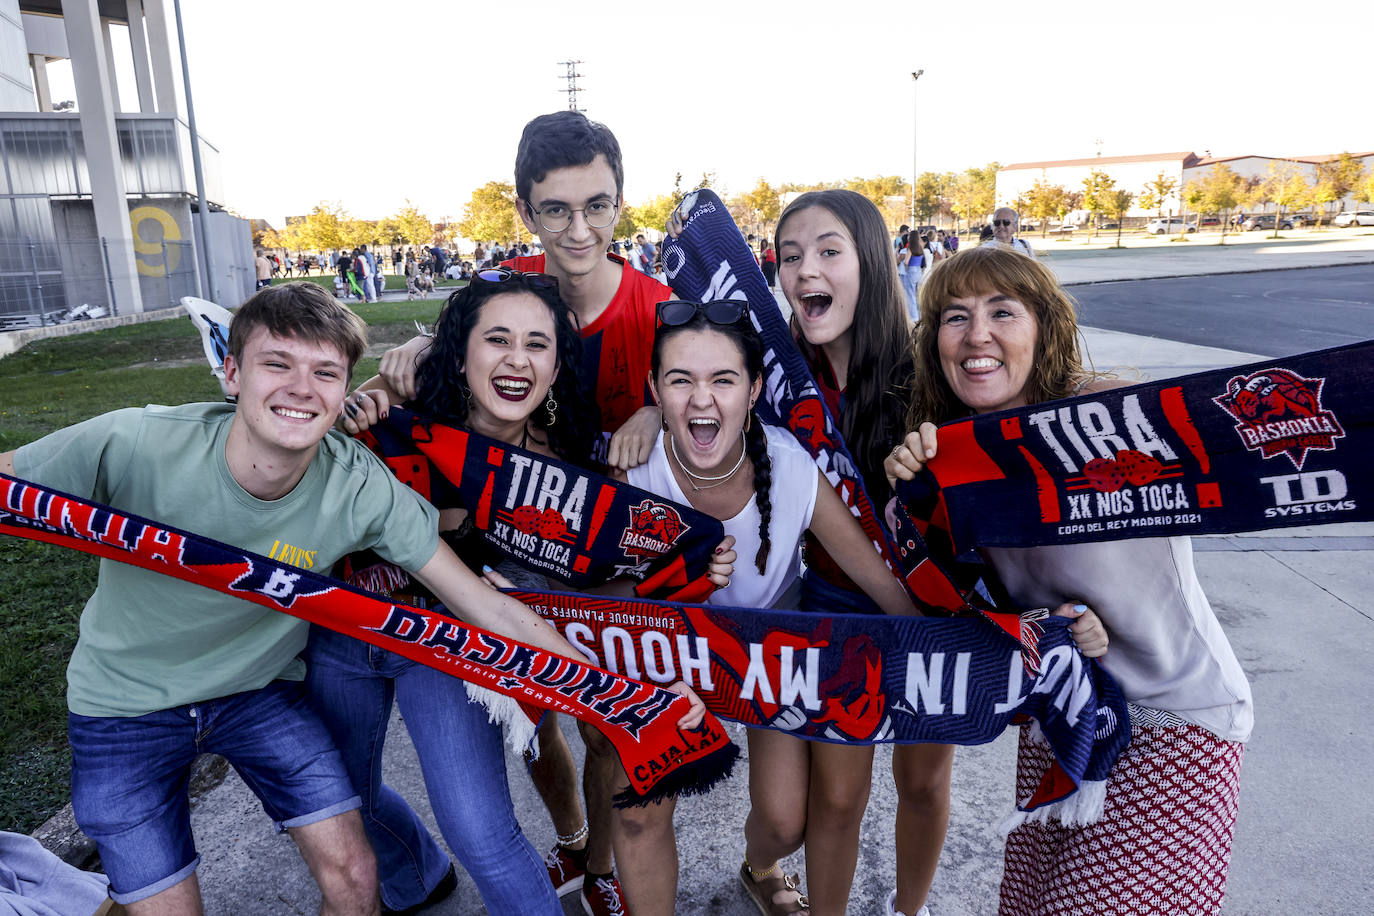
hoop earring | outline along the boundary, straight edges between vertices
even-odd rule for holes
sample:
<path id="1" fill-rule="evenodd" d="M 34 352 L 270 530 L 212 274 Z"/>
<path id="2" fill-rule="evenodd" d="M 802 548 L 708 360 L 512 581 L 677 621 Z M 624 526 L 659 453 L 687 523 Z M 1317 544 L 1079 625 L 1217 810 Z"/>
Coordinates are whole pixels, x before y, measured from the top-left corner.
<path id="1" fill-rule="evenodd" d="M 746 415 L 746 421 L 743 428 L 743 431 L 746 435 L 750 430 L 753 413 L 752 405 Z"/>
<path id="2" fill-rule="evenodd" d="M 465 382 L 460 381 L 459 386 L 459 392 L 464 404 L 464 408 L 470 408 L 472 402 L 473 394 L 466 384 Z"/>
<path id="3" fill-rule="evenodd" d="M 558 406 L 550 387 L 544 406 L 547 412 L 547 426 L 552 427 L 555 423 L 556 418 L 555 413 Z"/>

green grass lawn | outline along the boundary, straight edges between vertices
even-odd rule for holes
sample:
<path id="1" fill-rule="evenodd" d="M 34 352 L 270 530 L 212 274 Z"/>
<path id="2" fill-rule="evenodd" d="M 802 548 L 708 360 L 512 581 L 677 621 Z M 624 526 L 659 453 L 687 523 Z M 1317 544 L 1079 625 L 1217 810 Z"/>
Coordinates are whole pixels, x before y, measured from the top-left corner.
<path id="1" fill-rule="evenodd" d="M 331 291 L 334 289 L 334 273 L 321 275 L 316 273 L 307 276 L 279 277 L 272 282 L 276 283 L 289 282 L 295 280 L 301 280 L 322 286 Z M 385 291 L 404 291 L 406 287 L 405 276 L 391 274 L 383 274 Z M 435 280 L 436 288 L 467 286 L 467 281 L 440 278 Z"/>
<path id="2" fill-rule="evenodd" d="M 28 833 L 68 800 L 69 752 L 66 741 L 65 666 L 76 639 L 79 614 L 95 585 L 97 559 L 65 549 L 0 535 L 0 574 L 5 577 L 0 605 L 0 827 Z M 199 336 L 188 319 L 177 318 L 34 342 L 0 362 L 0 451 L 9 451 L 58 429 L 120 407 L 221 399 L 220 388 L 206 366 Z M 393 345 L 414 335 L 413 321 L 433 322 L 443 300 L 362 304 L 356 309 L 368 323 L 371 344 Z M 355 382 L 376 373 L 377 357 L 365 358 L 355 370 Z"/>

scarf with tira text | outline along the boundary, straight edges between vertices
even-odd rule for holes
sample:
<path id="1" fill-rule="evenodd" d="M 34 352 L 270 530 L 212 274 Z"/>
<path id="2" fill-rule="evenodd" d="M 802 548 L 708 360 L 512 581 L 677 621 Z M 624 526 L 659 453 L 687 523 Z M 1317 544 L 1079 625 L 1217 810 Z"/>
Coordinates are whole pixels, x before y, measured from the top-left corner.
<path id="1" fill-rule="evenodd" d="M 587 588 L 621 576 L 635 580 L 635 594 L 682 601 L 704 601 L 714 588 L 705 575 L 712 553 L 723 537 L 722 524 L 715 518 L 606 477 L 480 435 L 426 420 L 400 408 L 391 408 L 387 418 L 359 436 L 400 479 L 438 508 L 467 507 L 474 529 L 486 544 L 535 573 L 551 576 L 573 588 Z"/>
<path id="2" fill-rule="evenodd" d="M 464 623 L 440 612 L 399 605 L 334 580 L 238 548 L 0 474 L 0 533 L 56 544 L 178 578 L 297 617 L 373 644 L 524 704 L 567 713 L 592 724 L 612 742 L 630 778 L 631 796 L 620 801 L 639 804 L 671 795 L 705 791 L 727 775 L 738 753 L 717 719 L 710 713 L 698 728 L 684 732 L 677 725 L 690 703 L 675 693 L 611 673 Z M 525 716 L 524 706 L 493 704 L 494 715 Z"/>
<path id="3" fill-rule="evenodd" d="M 707 188 L 690 193 L 678 207 L 685 224 L 682 233 L 663 242 L 663 268 L 676 295 L 695 302 L 735 298 L 749 302 L 751 318 L 765 343 L 764 389 L 756 408 L 765 421 L 789 428 L 814 460 L 894 572 L 904 582 L 922 610 L 935 614 L 980 614 L 1022 642 L 1033 655 L 1040 633 L 1038 626 L 1008 609 L 999 609 L 977 587 L 982 572 L 981 563 L 957 561 L 954 556 L 931 555 L 918 529 L 898 506 L 892 533 L 884 527 L 864 487 L 863 480 L 766 281 L 722 200 Z"/>
<path id="4" fill-rule="evenodd" d="M 899 485 L 899 496 L 912 514 L 945 531 L 952 551 L 960 554 L 978 547 L 1026 547 L 1146 537 L 1227 533 L 1374 519 L 1374 477 L 1369 456 L 1374 450 L 1374 406 L 1368 374 L 1374 359 L 1374 342 L 1368 342 L 1096 393 L 957 421 L 940 427 L 938 452 L 916 480 Z"/>

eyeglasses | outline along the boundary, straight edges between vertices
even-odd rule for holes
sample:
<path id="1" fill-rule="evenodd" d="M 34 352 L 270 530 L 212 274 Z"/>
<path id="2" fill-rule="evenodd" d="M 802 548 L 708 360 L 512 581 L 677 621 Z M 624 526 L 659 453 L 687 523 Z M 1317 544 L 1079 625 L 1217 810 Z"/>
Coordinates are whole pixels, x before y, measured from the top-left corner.
<path id="1" fill-rule="evenodd" d="M 605 198 L 600 198 L 590 202 L 582 208 L 570 208 L 562 204 L 551 204 L 538 211 L 526 200 L 526 204 L 546 231 L 556 233 L 564 231 L 570 226 L 575 213 L 582 212 L 585 223 L 590 227 L 597 229 L 608 228 L 616 222 L 618 206 L 616 201 Z"/>
<path id="2" fill-rule="evenodd" d="M 525 272 L 502 266 L 498 266 L 477 271 L 473 274 L 471 284 L 499 285 L 512 280 L 521 281 L 530 289 L 550 289 L 557 290 L 558 286 L 557 278 L 547 274 L 535 272 Z"/>
<path id="3" fill-rule="evenodd" d="M 699 303 L 682 300 L 671 300 L 657 303 L 657 325 L 674 327 L 688 324 L 699 312 L 710 322 L 717 325 L 733 325 L 749 315 L 747 301 L 730 299 Z"/>
<path id="4" fill-rule="evenodd" d="M 1010 227 L 1014 224 L 1012 220 L 1000 220 L 994 219 L 991 224 L 995 227 Z"/>

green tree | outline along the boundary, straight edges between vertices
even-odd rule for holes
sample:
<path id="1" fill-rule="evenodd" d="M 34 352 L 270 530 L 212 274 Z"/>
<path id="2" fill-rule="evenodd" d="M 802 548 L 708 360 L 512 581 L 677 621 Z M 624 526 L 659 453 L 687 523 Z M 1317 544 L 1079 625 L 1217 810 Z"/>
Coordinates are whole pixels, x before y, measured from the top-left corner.
<path id="1" fill-rule="evenodd" d="M 1115 180 L 1105 171 L 1094 169 L 1083 181 L 1083 208 L 1089 210 L 1090 240 L 1094 237 L 1097 226 L 1097 214 L 1101 212 L 1110 212 L 1112 204 L 1112 195 L 1115 190 Z"/>
<path id="2" fill-rule="evenodd" d="M 741 196 L 746 206 L 758 214 L 758 220 L 762 223 L 775 223 L 780 216 L 781 208 L 779 193 L 761 176 L 752 190 Z"/>
<path id="3" fill-rule="evenodd" d="M 351 218 L 339 202 L 320 202 L 304 218 L 293 223 L 292 227 L 300 247 L 317 251 L 327 251 L 339 249 L 347 244 L 344 235 L 345 225 Z"/>
<path id="4" fill-rule="evenodd" d="M 1067 192 L 1063 185 L 1050 185 L 1042 175 L 1025 195 L 1026 199 L 1027 214 L 1035 218 L 1040 222 L 1042 237 L 1046 237 L 1050 218 L 1060 215 L 1062 206 Z"/>
<path id="5" fill-rule="evenodd" d="M 520 223 L 518 214 L 514 187 L 507 182 L 491 181 L 475 189 L 465 209 L 464 218 L 457 223 L 457 230 L 462 236 L 477 242 L 490 242 L 506 240 L 516 233 L 515 226 Z"/>
<path id="6" fill-rule="evenodd" d="M 1225 243 L 1226 229 L 1230 213 L 1244 198 L 1246 187 L 1241 177 L 1223 163 L 1216 163 L 1202 179 L 1204 198 L 1203 208 L 1206 212 L 1218 214 L 1221 230 L 1220 245 Z"/>
<path id="7" fill-rule="evenodd" d="M 1288 161 L 1270 163 L 1268 174 L 1259 187 L 1259 194 L 1265 202 L 1271 202 L 1276 206 L 1275 224 L 1273 238 L 1279 238 L 1279 226 L 1285 211 L 1299 205 L 1310 193 L 1307 181 L 1302 170 L 1296 163 Z"/>
<path id="8" fill-rule="evenodd" d="M 1339 201 L 1343 197 L 1337 193 L 1335 183 L 1330 180 L 1321 178 L 1319 173 L 1318 180 L 1311 184 L 1304 204 L 1310 206 L 1316 219 L 1317 228 L 1320 229 L 1323 218 L 1327 215 L 1327 208 L 1333 202 Z"/>
<path id="9" fill-rule="evenodd" d="M 1168 176 L 1162 170 L 1154 178 L 1147 182 L 1139 201 L 1142 208 L 1147 210 L 1155 208 L 1157 217 L 1162 217 L 1164 204 L 1178 186 L 1178 180 Z"/>
<path id="10" fill-rule="evenodd" d="M 395 233 L 402 242 L 417 246 L 432 244 L 436 234 L 436 226 L 406 198 L 404 206 L 388 219 L 395 223 Z"/>
<path id="11" fill-rule="evenodd" d="M 1187 241 L 1187 232 L 1188 228 L 1187 215 L 1190 209 L 1199 216 L 1199 229 L 1200 227 L 1200 213 L 1206 204 L 1207 196 L 1205 187 L 1201 181 L 1194 180 L 1187 183 L 1181 196 L 1182 219 L 1178 240 Z"/>
<path id="12" fill-rule="evenodd" d="M 932 223 L 945 205 L 944 190 L 940 176 L 932 172 L 925 172 L 918 176 L 915 185 L 914 203 L 918 223 Z"/>
<path id="13" fill-rule="evenodd" d="M 1121 241 L 1122 227 L 1124 220 L 1125 213 L 1129 210 L 1135 195 L 1131 192 L 1121 189 L 1116 189 L 1108 195 L 1109 210 L 1115 217 L 1117 224 L 1117 236 L 1115 247 L 1122 248 Z"/>
<path id="14" fill-rule="evenodd" d="M 1324 184 L 1328 186 L 1323 194 L 1322 211 L 1318 213 L 1318 229 L 1327 202 L 1338 202 L 1354 192 L 1361 184 L 1364 173 L 1363 161 L 1346 152 L 1342 152 L 1335 161 L 1316 164 L 1316 186 Z"/>
<path id="15" fill-rule="evenodd" d="M 675 195 L 660 195 L 634 208 L 636 229 L 652 229 L 663 231 L 673 210 L 677 206 L 681 199 Z"/>

